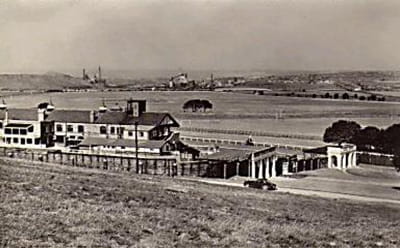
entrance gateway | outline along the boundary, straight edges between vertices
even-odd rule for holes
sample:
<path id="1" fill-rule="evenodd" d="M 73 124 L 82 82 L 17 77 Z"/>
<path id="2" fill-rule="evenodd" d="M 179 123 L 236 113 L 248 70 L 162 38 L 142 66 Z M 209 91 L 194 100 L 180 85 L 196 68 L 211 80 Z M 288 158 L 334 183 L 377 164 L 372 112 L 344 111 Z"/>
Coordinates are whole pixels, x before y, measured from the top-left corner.
<path id="1" fill-rule="evenodd" d="M 346 169 L 347 168 L 354 167 L 357 165 L 356 150 L 356 146 L 352 144 L 349 144 L 345 143 L 347 144 L 343 144 L 336 146 L 328 146 L 327 148 L 328 164 L 328 168 Z"/>

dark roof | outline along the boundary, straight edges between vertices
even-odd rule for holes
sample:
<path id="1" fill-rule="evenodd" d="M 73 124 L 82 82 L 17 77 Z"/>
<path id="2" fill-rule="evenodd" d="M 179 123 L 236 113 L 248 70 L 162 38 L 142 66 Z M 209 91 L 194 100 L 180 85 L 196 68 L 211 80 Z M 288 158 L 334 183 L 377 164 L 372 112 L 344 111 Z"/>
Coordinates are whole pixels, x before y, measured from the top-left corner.
<path id="1" fill-rule="evenodd" d="M 174 122 L 173 126 L 178 127 L 179 127 L 179 125 L 175 119 L 170 115 L 167 113 L 161 113 L 147 112 L 143 113 L 138 117 L 134 117 L 129 115 L 125 112 L 106 112 L 101 114 L 95 122 L 96 123 L 103 124 L 118 124 L 133 125 L 136 121 L 140 125 L 159 125 L 164 119 L 164 118 L 168 117 Z"/>
<path id="2" fill-rule="evenodd" d="M 125 112 L 116 112 L 108 111 L 104 113 L 100 113 L 99 116 L 95 122 L 95 123 L 102 124 L 122 124 L 122 123 L 125 119 L 127 115 Z"/>
<path id="3" fill-rule="evenodd" d="M 27 124 L 15 123 L 11 123 L 7 125 L 4 127 L 11 128 L 15 127 L 18 128 L 26 128 L 30 126 L 32 126 L 32 124 Z"/>
<path id="4" fill-rule="evenodd" d="M 316 154 L 327 155 L 327 146 L 323 146 L 323 147 L 314 148 L 310 149 L 304 149 L 303 152 L 306 153 L 312 153 Z"/>
<path id="5" fill-rule="evenodd" d="M 90 117 L 91 111 L 85 110 L 58 110 L 56 109 L 49 113 L 48 112 L 48 116 L 46 120 L 59 122 L 80 123 L 89 123 L 90 121 Z"/>
<path id="6" fill-rule="evenodd" d="M 38 115 L 36 107 L 31 109 L 8 109 L 8 118 L 12 120 L 21 120 L 34 121 L 38 120 Z M 6 110 L 0 110 L 0 119 L 4 119 Z"/>
<path id="7" fill-rule="evenodd" d="M 116 112 L 108 111 L 104 113 L 100 113 L 95 123 L 100 124 L 110 124 L 133 125 L 136 121 L 140 125 L 145 125 L 154 126 L 158 125 L 167 117 L 171 119 L 173 123 L 172 126 L 175 127 L 179 127 L 178 123 L 171 115 L 167 113 L 163 113 L 147 112 L 143 113 L 138 117 L 134 117 L 124 112 L 114 111 Z M 56 109 L 50 112 L 47 112 L 47 116 L 46 120 L 51 121 L 61 122 L 80 123 L 90 123 L 90 119 L 91 111 L 87 110 L 68 110 Z M 8 109 L 8 116 L 10 120 L 17 120 L 38 121 L 38 113 L 36 108 L 32 108 L 30 109 Z M 0 110 L 0 120 L 5 118 L 5 110 Z"/>
<path id="8" fill-rule="evenodd" d="M 251 151 L 247 150 L 236 149 L 220 148 L 221 149 L 217 152 L 206 156 L 206 158 L 212 160 L 216 160 L 233 161 L 238 160 L 242 161 L 243 160 L 247 160 L 251 154 Z"/>

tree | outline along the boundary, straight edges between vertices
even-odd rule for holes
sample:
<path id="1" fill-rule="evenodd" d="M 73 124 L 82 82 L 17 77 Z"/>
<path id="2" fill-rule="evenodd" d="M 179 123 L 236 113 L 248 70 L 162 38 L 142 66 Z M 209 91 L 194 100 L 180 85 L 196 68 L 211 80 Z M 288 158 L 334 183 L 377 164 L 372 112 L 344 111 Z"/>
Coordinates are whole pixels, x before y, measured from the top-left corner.
<path id="1" fill-rule="evenodd" d="M 367 100 L 374 101 L 376 101 L 377 100 L 377 96 L 373 94 L 374 95 L 369 96 Z"/>
<path id="2" fill-rule="evenodd" d="M 339 98 L 339 94 L 337 93 L 336 92 L 333 96 L 334 99 L 338 99 Z"/>
<path id="3" fill-rule="evenodd" d="M 383 131 L 382 138 L 382 147 L 384 152 L 386 153 L 393 154 L 397 151 L 400 151 L 400 124 L 394 124 Z"/>
<path id="4" fill-rule="evenodd" d="M 349 94 L 347 93 L 343 93 L 342 95 L 342 99 L 345 99 L 346 100 L 350 98 Z"/>
<path id="5" fill-rule="evenodd" d="M 355 144 L 359 150 L 368 150 L 366 151 L 373 150 L 381 150 L 383 145 L 381 141 L 382 141 L 382 131 L 376 127 L 370 126 L 369 126 L 362 129 L 355 135 L 351 141 L 351 143 Z"/>
<path id="6" fill-rule="evenodd" d="M 400 172 L 400 150 L 398 149 L 395 150 L 393 156 L 394 154 L 393 160 L 393 164 L 397 172 Z"/>
<path id="7" fill-rule="evenodd" d="M 329 93 L 327 91 L 325 94 L 325 98 L 330 98 L 331 97 Z"/>
<path id="8" fill-rule="evenodd" d="M 343 142 L 351 142 L 353 137 L 360 132 L 361 128 L 361 126 L 357 123 L 353 121 L 340 120 L 336 122 L 334 122 L 331 126 L 326 129 L 323 137 L 323 141 L 326 142 L 340 143 Z"/>
<path id="9" fill-rule="evenodd" d="M 192 112 L 202 111 L 204 112 L 208 110 L 206 109 L 212 109 L 213 106 L 211 102 L 207 100 L 193 99 L 184 103 L 183 108 L 184 112 L 185 111 L 191 108 Z"/>

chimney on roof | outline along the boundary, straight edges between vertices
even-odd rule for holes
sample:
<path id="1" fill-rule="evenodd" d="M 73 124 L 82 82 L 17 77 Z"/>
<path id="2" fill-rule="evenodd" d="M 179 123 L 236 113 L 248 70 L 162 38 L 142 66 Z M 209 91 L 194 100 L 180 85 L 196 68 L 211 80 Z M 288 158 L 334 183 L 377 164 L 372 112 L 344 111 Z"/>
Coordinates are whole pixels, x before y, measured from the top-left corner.
<path id="1" fill-rule="evenodd" d="M 86 73 L 85 68 L 83 68 L 82 77 L 83 80 L 86 80 Z"/>
<path id="2" fill-rule="evenodd" d="M 90 110 L 90 123 L 93 123 L 97 120 L 98 116 L 97 112 L 92 110 L 91 112 Z"/>
<path id="3" fill-rule="evenodd" d="M 5 110 L 5 114 L 3 124 L 3 126 L 7 125 L 9 120 L 9 115 L 7 107 Z"/>
<path id="4" fill-rule="evenodd" d="M 101 68 L 99 65 L 98 70 L 98 77 L 100 83 L 101 80 Z"/>
<path id="5" fill-rule="evenodd" d="M 38 108 L 38 121 L 40 122 L 44 121 L 46 114 L 46 109 L 42 108 Z"/>
<path id="6" fill-rule="evenodd" d="M 134 117 L 138 117 L 144 112 L 146 112 L 146 100 L 136 100 L 130 99 L 127 101 L 127 105 L 126 112 L 127 114 Z"/>

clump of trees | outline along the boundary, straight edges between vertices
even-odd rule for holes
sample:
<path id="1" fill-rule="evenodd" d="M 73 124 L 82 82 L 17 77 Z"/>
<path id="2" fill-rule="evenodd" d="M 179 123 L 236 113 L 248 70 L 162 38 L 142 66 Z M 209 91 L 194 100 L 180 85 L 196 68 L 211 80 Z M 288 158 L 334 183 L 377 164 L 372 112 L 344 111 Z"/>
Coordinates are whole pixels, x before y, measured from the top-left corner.
<path id="1" fill-rule="evenodd" d="M 356 99 L 362 101 L 386 101 L 386 98 L 383 96 L 378 96 L 373 94 L 371 95 L 361 95 L 357 94 L 351 95 L 348 92 L 344 92 L 343 94 L 338 93 L 338 92 L 330 94 L 329 92 L 324 93 L 320 94 L 312 93 L 314 94 L 308 94 L 289 92 L 291 93 L 284 93 L 282 94 L 278 93 L 274 93 L 275 96 L 299 97 L 308 97 L 317 98 L 336 99 L 340 99 L 345 100 Z"/>
<path id="2" fill-rule="evenodd" d="M 391 154 L 400 154 L 400 124 L 395 124 L 385 129 L 380 129 L 376 127 L 372 126 L 368 126 L 363 128 L 357 123 L 353 121 L 339 120 L 326 129 L 323 138 L 324 142 L 340 143 L 345 142 L 352 143 L 356 145 L 358 150 L 365 151 L 371 151 L 384 153 Z"/>
<path id="3" fill-rule="evenodd" d="M 213 108 L 213 104 L 209 101 L 208 100 L 192 99 L 193 100 L 189 100 L 183 104 L 183 109 L 185 112 L 189 110 L 190 110 L 193 112 L 205 112 L 209 109 L 211 109 Z"/>

